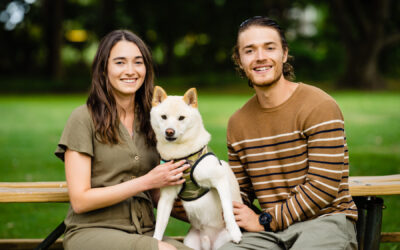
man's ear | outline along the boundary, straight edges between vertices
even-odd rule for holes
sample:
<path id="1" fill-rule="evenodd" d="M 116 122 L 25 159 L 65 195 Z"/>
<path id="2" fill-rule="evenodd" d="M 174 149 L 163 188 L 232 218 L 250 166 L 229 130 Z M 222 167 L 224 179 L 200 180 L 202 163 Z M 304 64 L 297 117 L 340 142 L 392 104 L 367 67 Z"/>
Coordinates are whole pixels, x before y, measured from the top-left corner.
<path id="1" fill-rule="evenodd" d="M 244 70 L 242 64 L 240 60 L 240 59 L 239 57 L 238 64 L 239 68 L 242 70 Z"/>
<path id="2" fill-rule="evenodd" d="M 234 55 L 233 55 L 235 63 L 239 66 L 239 68 L 243 70 L 243 67 L 241 61 L 239 52 L 239 48 L 236 47 L 235 50 Z"/>
<path id="3" fill-rule="evenodd" d="M 158 105 L 167 98 L 167 95 L 164 89 L 159 86 L 155 86 L 153 96 L 152 102 L 152 106 L 154 107 Z"/>
<path id="4" fill-rule="evenodd" d="M 284 49 L 283 62 L 284 63 L 286 63 L 288 58 L 288 49 L 286 49 L 285 51 Z"/>
<path id="5" fill-rule="evenodd" d="M 194 108 L 196 108 L 198 107 L 198 103 L 197 92 L 195 88 L 191 88 L 184 94 L 183 98 L 184 102 L 190 106 Z"/>

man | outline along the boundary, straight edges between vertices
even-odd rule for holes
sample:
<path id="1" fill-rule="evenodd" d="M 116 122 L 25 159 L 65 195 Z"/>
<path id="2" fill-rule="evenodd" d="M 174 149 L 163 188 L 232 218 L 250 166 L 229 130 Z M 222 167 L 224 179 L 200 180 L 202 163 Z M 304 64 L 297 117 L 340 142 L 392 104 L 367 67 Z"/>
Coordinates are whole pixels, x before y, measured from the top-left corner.
<path id="1" fill-rule="evenodd" d="M 235 218 L 239 226 L 246 231 L 240 244 L 228 243 L 221 248 L 224 249 L 357 249 L 355 226 L 357 218 L 357 208 L 349 192 L 348 179 L 349 173 L 348 154 L 342 113 L 333 98 L 318 88 L 302 83 L 292 82 L 293 69 L 287 62 L 288 56 L 288 46 L 283 32 L 276 22 L 266 17 L 253 17 L 243 22 L 239 27 L 237 41 L 234 51 L 233 58 L 240 72 L 248 78 L 249 85 L 255 89 L 255 95 L 229 119 L 227 134 L 229 161 L 240 185 L 242 196 L 245 204 L 233 203 Z M 256 197 L 263 212 L 257 215 L 250 207 Z"/>

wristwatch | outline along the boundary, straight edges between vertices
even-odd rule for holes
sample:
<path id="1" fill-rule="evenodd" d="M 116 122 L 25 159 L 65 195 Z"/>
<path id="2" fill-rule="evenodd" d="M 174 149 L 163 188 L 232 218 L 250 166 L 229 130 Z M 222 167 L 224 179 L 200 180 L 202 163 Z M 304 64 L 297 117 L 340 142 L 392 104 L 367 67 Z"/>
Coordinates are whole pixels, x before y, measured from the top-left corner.
<path id="1" fill-rule="evenodd" d="M 264 227 L 265 231 L 269 232 L 272 231 L 270 225 L 270 224 L 272 220 L 272 216 L 267 212 L 264 212 L 260 214 L 259 219 L 259 223 Z"/>

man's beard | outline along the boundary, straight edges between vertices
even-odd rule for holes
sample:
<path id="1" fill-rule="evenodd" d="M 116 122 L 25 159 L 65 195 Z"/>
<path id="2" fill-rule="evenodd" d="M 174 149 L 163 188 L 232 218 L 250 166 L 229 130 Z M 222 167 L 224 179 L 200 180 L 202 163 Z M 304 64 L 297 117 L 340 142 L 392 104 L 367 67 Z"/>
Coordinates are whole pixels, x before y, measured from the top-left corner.
<path id="1" fill-rule="evenodd" d="M 278 82 L 280 78 L 281 78 L 283 73 L 282 72 L 281 70 L 280 74 L 276 75 L 276 77 L 274 79 L 270 80 L 260 83 L 256 83 L 251 80 L 252 79 L 248 77 L 249 81 L 249 86 L 250 84 L 253 88 L 254 86 L 261 87 L 268 87 L 273 85 L 277 82 Z"/>

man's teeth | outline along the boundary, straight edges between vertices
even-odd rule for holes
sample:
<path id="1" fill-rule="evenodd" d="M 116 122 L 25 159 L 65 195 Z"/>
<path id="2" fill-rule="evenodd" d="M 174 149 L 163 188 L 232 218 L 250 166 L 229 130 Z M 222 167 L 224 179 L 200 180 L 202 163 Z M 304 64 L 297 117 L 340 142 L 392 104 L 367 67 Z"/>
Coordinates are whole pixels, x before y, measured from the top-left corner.
<path id="1" fill-rule="evenodd" d="M 258 71 L 262 71 L 270 69 L 272 67 L 258 67 L 260 68 L 256 68 L 253 70 Z"/>

